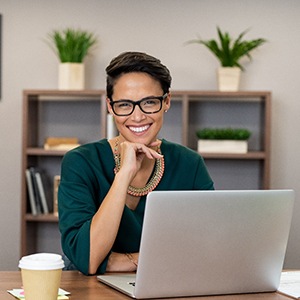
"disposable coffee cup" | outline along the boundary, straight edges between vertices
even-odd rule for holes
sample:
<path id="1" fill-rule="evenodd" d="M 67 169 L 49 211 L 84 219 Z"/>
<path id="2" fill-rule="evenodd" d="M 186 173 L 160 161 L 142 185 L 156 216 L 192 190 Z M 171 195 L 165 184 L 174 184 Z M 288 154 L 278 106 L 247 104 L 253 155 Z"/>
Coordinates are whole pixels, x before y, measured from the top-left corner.
<path id="1" fill-rule="evenodd" d="M 58 290 L 60 285 L 62 269 L 64 265 L 61 255 L 49 253 L 38 253 L 22 257 L 19 263 L 19 267 L 21 271 L 23 286 L 26 300 L 57 300 Z"/>

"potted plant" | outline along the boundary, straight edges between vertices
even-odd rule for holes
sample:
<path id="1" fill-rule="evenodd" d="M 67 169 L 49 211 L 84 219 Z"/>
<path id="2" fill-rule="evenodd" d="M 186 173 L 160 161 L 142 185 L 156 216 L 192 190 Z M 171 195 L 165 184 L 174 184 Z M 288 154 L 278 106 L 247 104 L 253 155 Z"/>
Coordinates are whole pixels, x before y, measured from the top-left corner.
<path id="1" fill-rule="evenodd" d="M 97 43 L 97 39 L 94 34 L 86 31 L 69 28 L 61 31 L 57 30 L 52 31 L 48 36 L 50 41 L 49 45 L 54 51 L 60 61 L 59 70 L 59 89 L 84 89 L 84 60 L 86 56 L 90 53 L 91 47 Z"/>
<path id="2" fill-rule="evenodd" d="M 266 42 L 266 40 L 262 38 L 251 40 L 243 40 L 244 35 L 247 33 L 247 30 L 242 32 L 237 39 L 233 39 L 228 32 L 222 32 L 218 26 L 217 28 L 219 43 L 216 39 L 207 40 L 199 39 L 195 39 L 188 42 L 191 43 L 198 43 L 203 45 L 207 47 L 217 58 L 222 66 L 218 70 L 218 76 L 219 90 L 224 91 L 237 91 L 239 87 L 239 83 L 241 70 L 245 70 L 241 64 L 240 60 L 246 56 L 251 60 L 252 58 L 250 54 L 251 51 L 260 46 Z"/>
<path id="3" fill-rule="evenodd" d="M 198 138 L 198 152 L 215 153 L 247 153 L 248 149 L 248 140 L 251 136 L 251 132 L 247 129 L 243 128 L 206 128 L 195 131 Z"/>

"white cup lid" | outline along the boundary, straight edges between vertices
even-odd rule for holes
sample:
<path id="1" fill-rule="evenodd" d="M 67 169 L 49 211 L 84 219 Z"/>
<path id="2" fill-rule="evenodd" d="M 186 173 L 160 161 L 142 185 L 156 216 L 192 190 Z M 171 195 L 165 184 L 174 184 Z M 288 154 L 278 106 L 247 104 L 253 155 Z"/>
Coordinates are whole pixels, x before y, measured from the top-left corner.
<path id="1" fill-rule="evenodd" d="M 64 267 L 64 263 L 61 255 L 50 253 L 38 253 L 34 254 L 22 257 L 20 261 L 19 262 L 19 268 L 23 269 L 36 270 L 52 270 L 61 269 Z"/>

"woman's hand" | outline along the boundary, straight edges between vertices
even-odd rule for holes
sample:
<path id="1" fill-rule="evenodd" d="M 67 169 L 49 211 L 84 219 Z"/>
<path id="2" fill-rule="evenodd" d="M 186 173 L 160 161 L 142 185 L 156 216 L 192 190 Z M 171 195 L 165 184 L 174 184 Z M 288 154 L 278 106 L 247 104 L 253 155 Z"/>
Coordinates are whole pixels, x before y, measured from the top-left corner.
<path id="1" fill-rule="evenodd" d="M 121 253 L 112 252 L 109 257 L 107 265 L 106 272 L 132 272 L 136 271 L 137 267 L 138 255 L 138 253 L 133 253 L 128 256 L 127 254 Z M 131 260 L 130 256 L 131 257 L 133 258 Z"/>
<path id="2" fill-rule="evenodd" d="M 160 143 L 160 141 L 155 141 L 149 145 L 145 145 L 140 143 L 134 143 L 126 141 L 120 143 L 119 148 L 121 160 L 120 165 L 120 169 L 127 170 L 131 176 L 130 177 L 131 179 L 135 177 L 136 174 L 139 170 L 145 157 L 149 159 L 159 159 L 163 156 L 156 151 L 151 147 L 157 147 Z"/>

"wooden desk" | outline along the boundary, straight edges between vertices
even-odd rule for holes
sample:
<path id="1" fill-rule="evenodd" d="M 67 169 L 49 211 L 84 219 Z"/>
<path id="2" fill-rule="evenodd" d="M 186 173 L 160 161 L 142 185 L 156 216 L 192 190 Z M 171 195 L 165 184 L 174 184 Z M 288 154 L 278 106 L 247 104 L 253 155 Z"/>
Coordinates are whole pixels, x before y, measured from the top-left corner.
<path id="1" fill-rule="evenodd" d="M 61 287 L 71 293 L 70 300 L 129 300 L 130 298 L 98 282 L 95 276 L 85 276 L 76 271 L 64 271 L 62 275 Z M 273 300 L 285 300 L 292 299 L 278 293 L 260 293 L 258 294 L 228 295 L 224 296 L 193 297 L 185 298 L 175 298 L 178 299 L 185 299 L 189 300 L 193 299 L 210 300 L 250 300 L 254 299 Z M 12 300 L 16 299 L 6 291 L 8 290 L 21 287 L 21 273 L 18 271 L 13 271 L 9 272 L 0 272 L 0 300 Z"/>

